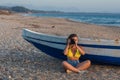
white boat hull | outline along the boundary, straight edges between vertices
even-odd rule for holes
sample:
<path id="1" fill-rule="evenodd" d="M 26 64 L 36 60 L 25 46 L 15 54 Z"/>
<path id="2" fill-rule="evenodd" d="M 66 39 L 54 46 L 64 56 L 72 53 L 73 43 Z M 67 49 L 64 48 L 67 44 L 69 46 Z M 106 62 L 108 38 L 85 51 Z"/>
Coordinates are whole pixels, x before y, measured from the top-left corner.
<path id="1" fill-rule="evenodd" d="M 102 40 L 95 39 L 81 38 L 80 37 L 79 45 L 83 46 L 85 50 L 86 54 L 80 58 L 80 60 L 84 60 L 89 59 L 94 63 L 107 64 L 120 65 L 120 43 L 119 41 L 109 40 L 100 39 Z M 22 35 L 24 39 L 31 43 L 36 47 L 47 54 L 56 58 L 63 59 L 63 60 L 67 59 L 66 56 L 63 55 L 63 49 L 65 48 L 66 42 L 66 37 L 64 36 L 60 36 L 48 35 L 41 33 L 35 32 L 27 29 L 23 29 L 23 31 Z"/>

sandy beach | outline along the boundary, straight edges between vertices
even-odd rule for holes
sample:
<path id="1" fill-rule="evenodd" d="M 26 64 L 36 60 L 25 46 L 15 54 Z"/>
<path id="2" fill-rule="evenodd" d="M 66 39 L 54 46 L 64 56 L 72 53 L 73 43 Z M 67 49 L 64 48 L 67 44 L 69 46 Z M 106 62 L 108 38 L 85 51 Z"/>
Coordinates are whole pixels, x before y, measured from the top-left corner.
<path id="1" fill-rule="evenodd" d="M 76 74 L 77 73 L 66 74 L 61 64 L 62 61 L 55 58 L 49 56 L 40 51 L 23 39 L 21 35 L 23 27 L 24 28 L 25 28 L 39 32 L 49 34 L 63 36 L 67 36 L 72 33 L 75 33 L 79 35 L 79 37 L 85 38 L 89 38 L 96 39 L 94 38 L 101 39 L 99 38 L 105 39 L 120 40 L 120 28 L 118 27 L 111 27 L 101 26 L 90 24 L 83 23 L 72 21 L 67 19 L 57 18 L 47 18 L 39 17 L 41 18 L 34 17 L 30 17 L 22 16 L 18 14 L 13 14 L 9 15 L 0 15 L 0 80 L 120 80 L 120 75 L 119 77 L 120 71 L 120 67 L 118 66 L 106 65 L 102 65 L 92 64 L 90 68 L 88 69 L 86 73 Z"/>

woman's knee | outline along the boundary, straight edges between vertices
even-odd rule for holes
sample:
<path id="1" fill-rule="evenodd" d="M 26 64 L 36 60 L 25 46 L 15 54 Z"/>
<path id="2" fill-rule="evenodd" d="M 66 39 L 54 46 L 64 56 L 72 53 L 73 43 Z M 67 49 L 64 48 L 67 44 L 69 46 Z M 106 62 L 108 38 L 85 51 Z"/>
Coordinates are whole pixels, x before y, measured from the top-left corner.
<path id="1" fill-rule="evenodd" d="M 91 65 L 91 61 L 90 60 L 86 60 L 86 63 L 89 65 Z"/>

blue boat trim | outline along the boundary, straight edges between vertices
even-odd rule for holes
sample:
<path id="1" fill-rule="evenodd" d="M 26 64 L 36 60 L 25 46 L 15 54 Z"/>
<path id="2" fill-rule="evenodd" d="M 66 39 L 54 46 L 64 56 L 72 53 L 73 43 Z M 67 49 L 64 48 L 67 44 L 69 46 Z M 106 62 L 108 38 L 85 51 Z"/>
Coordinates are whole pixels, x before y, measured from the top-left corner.
<path id="1" fill-rule="evenodd" d="M 120 49 L 120 46 L 116 46 L 106 45 L 102 45 L 90 44 L 80 44 L 81 46 L 86 47 L 98 48 L 111 49 Z M 65 45 L 67 43 L 63 43 L 50 41 L 39 39 L 34 38 L 26 36 L 28 38 L 30 38 L 36 40 L 47 42 L 52 43 L 60 44 L 64 44 Z"/>
<path id="2" fill-rule="evenodd" d="M 86 60 L 87 59 L 91 60 L 92 63 L 103 64 L 116 65 L 118 65 L 119 67 L 120 63 L 120 58 L 118 57 L 103 56 L 99 55 L 93 55 L 89 53 L 90 54 L 86 53 L 83 57 L 82 55 L 80 59 L 82 60 Z M 27 40 L 27 41 L 31 43 L 37 48 L 49 55 L 59 59 L 65 60 L 68 58 L 63 54 L 63 50 L 55 48 L 49 47 L 51 46 L 46 46 L 32 41 L 30 40 L 25 39 Z"/>

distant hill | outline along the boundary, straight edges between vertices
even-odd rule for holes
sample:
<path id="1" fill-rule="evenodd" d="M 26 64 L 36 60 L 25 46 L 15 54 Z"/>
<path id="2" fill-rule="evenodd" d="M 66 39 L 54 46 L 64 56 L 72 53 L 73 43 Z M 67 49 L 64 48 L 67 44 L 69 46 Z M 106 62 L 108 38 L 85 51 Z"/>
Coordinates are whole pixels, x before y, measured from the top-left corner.
<path id="1" fill-rule="evenodd" d="M 9 7 L 1 6 L 0 7 L 0 15 L 10 15 L 12 13 L 9 9 Z"/>
<path id="2" fill-rule="evenodd" d="M 10 10 L 15 12 L 22 13 L 27 13 L 31 11 L 31 10 L 28 9 L 24 7 L 18 6 L 14 6 L 16 7 L 11 7 Z"/>
<path id="3" fill-rule="evenodd" d="M 4 6 L 0 6 L 0 10 L 9 10 L 9 7 Z"/>
<path id="4" fill-rule="evenodd" d="M 6 10 L 11 12 L 22 13 L 62 13 L 59 11 L 50 11 L 38 10 L 33 10 L 20 6 L 8 7 L 4 6 L 0 6 L 0 10 Z"/>

